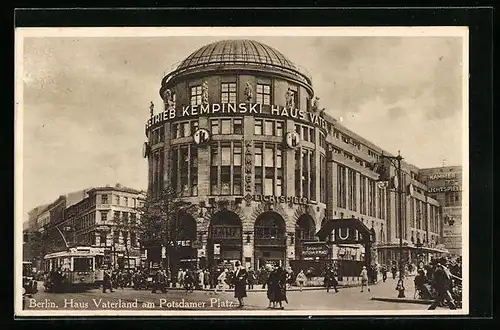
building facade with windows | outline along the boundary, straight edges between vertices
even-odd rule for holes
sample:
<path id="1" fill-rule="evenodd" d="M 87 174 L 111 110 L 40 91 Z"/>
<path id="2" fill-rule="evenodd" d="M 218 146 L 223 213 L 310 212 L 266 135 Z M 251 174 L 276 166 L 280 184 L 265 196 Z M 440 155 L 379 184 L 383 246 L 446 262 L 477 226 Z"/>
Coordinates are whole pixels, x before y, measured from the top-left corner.
<path id="1" fill-rule="evenodd" d="M 36 214 L 36 220 L 31 221 L 37 224 L 35 228 L 29 228 L 30 235 L 36 235 L 37 242 L 36 247 L 44 251 L 32 251 L 31 255 L 42 257 L 47 253 L 65 250 L 67 244 L 71 246 L 78 245 L 85 245 L 104 248 L 109 258 L 109 263 L 116 266 L 125 265 L 126 254 L 125 243 L 127 246 L 131 267 L 140 265 L 139 233 L 136 224 L 139 220 L 138 211 L 144 201 L 145 195 L 139 190 L 123 187 L 119 185 L 114 186 L 98 187 L 87 189 L 61 196 L 51 204 L 36 209 L 31 214 Z"/>
<path id="2" fill-rule="evenodd" d="M 357 245 L 330 244 L 328 254 L 316 256 L 304 253 L 306 245 L 318 241 L 316 234 L 328 220 L 357 219 L 376 236 L 376 258 L 381 264 L 396 258 L 397 248 L 393 245 L 398 239 L 398 222 L 396 218 L 396 194 L 388 183 L 395 174 L 395 167 L 380 157 L 383 150 L 343 126 L 320 108 L 314 94 L 311 77 L 277 50 L 253 40 L 225 40 L 206 45 L 190 55 L 174 70 L 165 75 L 161 83 L 160 94 L 164 101 L 164 109 L 150 116 L 145 128 L 147 139 L 144 156 L 148 158 L 149 170 L 148 194 L 155 197 L 167 184 L 180 192 L 185 200 L 197 205 L 197 211 L 183 216 L 183 222 L 190 222 L 189 243 L 196 247 L 199 261 L 213 265 L 241 260 L 246 267 L 259 268 L 269 261 L 288 265 L 290 261 L 304 258 L 363 259 L 365 251 Z M 404 238 L 410 259 L 418 237 L 430 249 L 430 244 L 439 240 L 440 227 L 438 202 L 427 195 L 427 187 L 413 175 L 419 169 L 404 163 L 403 187 L 415 186 L 404 197 Z"/>
<path id="3" fill-rule="evenodd" d="M 442 167 L 421 169 L 419 172 L 420 179 L 427 185 L 429 195 L 438 201 L 442 209 L 442 242 L 449 251 L 451 253 L 458 256 L 462 255 L 462 166 L 444 166 Z"/>

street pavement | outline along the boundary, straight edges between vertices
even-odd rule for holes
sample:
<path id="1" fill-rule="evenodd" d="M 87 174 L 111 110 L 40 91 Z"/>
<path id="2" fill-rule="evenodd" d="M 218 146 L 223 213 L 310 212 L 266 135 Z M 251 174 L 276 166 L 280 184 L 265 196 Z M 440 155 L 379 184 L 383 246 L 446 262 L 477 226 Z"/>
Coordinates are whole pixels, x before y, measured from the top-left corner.
<path id="1" fill-rule="evenodd" d="M 53 293 L 45 292 L 42 285 L 40 290 L 31 300 L 27 300 L 25 308 L 30 310 L 159 310 L 236 310 L 237 302 L 233 292 L 224 292 L 214 293 L 210 291 L 201 291 L 187 292 L 177 289 L 171 289 L 166 293 L 158 293 L 154 294 L 145 290 L 135 290 L 131 288 L 117 289 L 112 292 L 102 293 L 102 290 L 94 289 L 83 292 L 61 293 Z M 371 300 L 372 297 L 396 297 L 398 293 L 395 289 L 397 280 L 389 279 L 384 284 L 381 280 L 378 284 L 370 287 L 370 291 L 360 292 L 360 287 L 349 287 L 341 288 L 337 294 L 333 289 L 328 294 L 325 289 L 307 290 L 302 291 L 293 290 L 287 291 L 288 303 L 283 305 L 285 310 L 313 310 L 317 311 L 340 310 L 370 310 L 377 311 L 424 310 L 429 306 L 421 304 L 396 302 L 386 302 Z M 268 303 L 266 291 L 248 291 L 243 310 L 266 310 Z M 412 298 L 414 293 L 413 279 L 409 278 L 405 282 L 407 298 Z"/>

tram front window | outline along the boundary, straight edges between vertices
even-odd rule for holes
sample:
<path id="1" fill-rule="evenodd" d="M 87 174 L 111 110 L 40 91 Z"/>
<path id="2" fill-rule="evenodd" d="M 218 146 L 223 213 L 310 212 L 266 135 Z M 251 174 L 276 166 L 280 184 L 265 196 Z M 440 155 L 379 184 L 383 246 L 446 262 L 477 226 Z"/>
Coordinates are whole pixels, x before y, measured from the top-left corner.
<path id="1" fill-rule="evenodd" d="M 93 259 L 91 258 L 74 258 L 73 263 L 73 271 L 81 271 L 79 272 L 88 271 L 92 271 L 93 269 Z"/>

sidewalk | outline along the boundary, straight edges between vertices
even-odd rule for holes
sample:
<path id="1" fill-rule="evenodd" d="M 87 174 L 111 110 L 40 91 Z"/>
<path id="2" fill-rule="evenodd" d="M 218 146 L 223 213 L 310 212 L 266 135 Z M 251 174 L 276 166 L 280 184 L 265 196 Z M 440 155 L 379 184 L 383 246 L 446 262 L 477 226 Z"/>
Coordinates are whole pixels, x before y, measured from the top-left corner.
<path id="1" fill-rule="evenodd" d="M 371 298 L 371 300 L 387 302 L 406 303 L 429 305 L 433 302 L 433 300 L 421 299 L 414 298 L 415 292 L 415 288 L 412 275 L 409 277 L 405 278 L 404 284 L 405 284 L 405 298 L 397 298 L 398 292 L 395 288 L 391 291 L 395 294 L 392 296 L 376 296 Z"/>
<path id="2" fill-rule="evenodd" d="M 304 291 L 315 291 L 326 290 L 326 287 L 322 286 L 305 286 L 301 289 Z M 246 292 L 267 292 L 267 287 L 263 289 L 261 285 L 254 285 L 254 289 L 249 289 L 247 288 Z M 338 285 L 337 287 L 338 289 L 354 287 L 360 287 L 362 284 L 351 284 L 349 285 Z M 292 286 L 292 288 L 287 288 L 287 291 L 300 291 L 300 288 L 296 286 Z M 168 290 L 185 290 L 184 288 L 176 287 L 169 287 Z M 227 288 L 224 290 L 218 289 L 219 293 L 221 291 L 230 292 L 234 292 L 234 288 L 232 289 Z M 193 291 L 214 291 L 214 289 L 196 289 Z M 376 285 L 382 281 L 380 281 L 371 285 Z M 335 291 L 331 286 L 330 290 Z"/>

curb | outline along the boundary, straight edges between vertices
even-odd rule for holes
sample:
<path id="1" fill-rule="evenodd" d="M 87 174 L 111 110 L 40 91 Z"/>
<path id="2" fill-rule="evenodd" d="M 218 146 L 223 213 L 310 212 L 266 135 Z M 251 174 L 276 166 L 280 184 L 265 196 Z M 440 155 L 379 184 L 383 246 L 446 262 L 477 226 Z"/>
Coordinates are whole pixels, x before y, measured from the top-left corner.
<path id="1" fill-rule="evenodd" d="M 372 297 L 371 300 L 389 302 L 409 303 L 418 304 L 429 305 L 433 303 L 433 300 L 416 299 L 406 298 L 401 298 L 381 297 Z"/>

